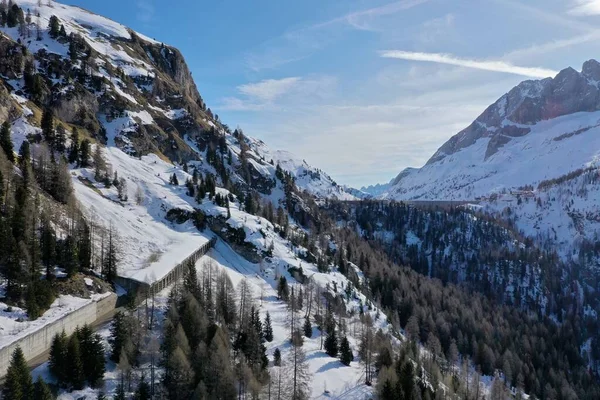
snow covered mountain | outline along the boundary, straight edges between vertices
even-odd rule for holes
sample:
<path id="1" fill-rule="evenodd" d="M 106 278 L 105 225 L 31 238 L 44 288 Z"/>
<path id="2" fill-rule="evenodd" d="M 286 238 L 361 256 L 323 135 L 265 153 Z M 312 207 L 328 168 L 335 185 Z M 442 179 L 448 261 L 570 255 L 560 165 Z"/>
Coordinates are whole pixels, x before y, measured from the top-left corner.
<path id="1" fill-rule="evenodd" d="M 402 171 L 378 197 L 399 200 L 432 200 L 478 202 L 480 207 L 505 218 L 513 219 L 517 227 L 528 236 L 539 239 L 541 244 L 579 262 L 587 257 L 572 256 L 597 239 L 600 229 L 597 205 L 600 198 L 598 179 L 600 172 L 600 63 L 591 59 L 584 64 L 581 72 L 568 68 L 560 72 L 555 78 L 523 82 L 486 109 L 471 125 L 448 140 L 421 169 L 410 168 Z"/>
<path id="2" fill-rule="evenodd" d="M 543 181 L 555 179 L 579 169 L 597 166 L 600 146 L 600 63 L 592 59 L 585 63 L 581 72 L 568 68 L 560 72 L 555 78 L 523 82 L 486 109 L 471 125 L 448 140 L 421 169 L 406 169 L 390 183 L 390 187 L 382 196 L 386 198 L 404 199 L 469 200 L 510 189 L 530 185 L 536 186 Z"/>
<path id="3" fill-rule="evenodd" d="M 23 10 L 25 23 L 1 28 L 0 46 L 4 54 L 15 53 L 22 42 L 27 50 L 26 55 L 0 63 L 0 73 L 17 95 L 35 86 L 34 99 L 50 104 L 57 117 L 64 122 L 84 128 L 84 134 L 111 146 L 117 146 L 135 157 L 157 152 L 178 164 L 197 158 L 197 146 L 206 155 L 206 148 L 218 146 L 216 135 L 224 135 L 226 139 L 221 148 L 225 154 L 231 153 L 235 159 L 241 152 L 241 141 L 233 137 L 231 132 L 207 106 L 198 91 L 181 53 L 176 49 L 151 39 L 120 24 L 80 8 L 54 2 L 39 7 L 37 0 L 22 0 L 15 3 Z M 263 142 L 244 137 L 245 156 L 252 161 L 244 165 L 246 171 L 263 191 L 268 191 L 269 181 L 274 180 L 275 164 L 281 159 L 281 168 L 293 174 L 299 188 L 319 196 L 349 199 L 354 198 L 324 173 L 287 153 L 271 151 Z M 239 173 L 240 166 L 235 160 L 226 167 Z M 53 16 L 57 32 L 47 30 Z M 241 182 L 234 176 L 234 183 Z"/>
<path id="4" fill-rule="evenodd" d="M 278 298 L 276 289 L 280 277 L 286 277 L 292 287 L 310 289 L 344 307 L 344 322 L 350 326 L 359 325 L 365 315 L 372 315 L 375 329 L 392 332 L 386 317 L 346 276 L 320 262 L 327 249 L 298 243 L 308 232 L 285 212 L 290 196 L 299 210 L 327 197 L 348 200 L 357 198 L 322 171 L 286 152 L 270 150 L 264 142 L 245 136 L 241 129 L 230 130 L 205 104 L 179 51 L 86 10 L 62 4 L 23 0 L 8 9 L 10 23 L 0 24 L 0 80 L 0 122 L 10 121 L 10 138 L 17 151 L 25 141 L 31 144 L 32 164 L 39 165 L 43 155 L 65 161 L 78 208 L 93 231 L 92 270 L 105 277 L 105 251 L 109 243 L 119 242 L 117 276 L 144 284 L 154 283 L 209 240 L 216 239 L 216 247 L 196 264 L 199 273 L 216 267 L 238 285 L 243 279 L 251 282 L 252 302 L 260 305 L 261 318 L 268 310 L 273 317 L 275 342 L 266 349 L 270 359 L 278 346 L 284 358 L 290 352 L 286 303 Z M 308 353 L 307 370 L 314 385 L 308 395 L 312 398 L 324 397 L 323 392 L 359 399 L 372 396 L 373 388 L 364 384 L 363 369 L 358 358 L 347 366 L 324 353 L 320 332 L 304 345 Z M 358 349 L 359 333 L 347 335 L 353 348 Z M 106 380 L 110 382 L 116 366 L 110 364 Z M 85 393 L 95 397 L 98 392 L 86 387 Z M 79 151 L 86 142 L 89 152 Z M 168 290 L 159 297 L 168 298 Z"/>

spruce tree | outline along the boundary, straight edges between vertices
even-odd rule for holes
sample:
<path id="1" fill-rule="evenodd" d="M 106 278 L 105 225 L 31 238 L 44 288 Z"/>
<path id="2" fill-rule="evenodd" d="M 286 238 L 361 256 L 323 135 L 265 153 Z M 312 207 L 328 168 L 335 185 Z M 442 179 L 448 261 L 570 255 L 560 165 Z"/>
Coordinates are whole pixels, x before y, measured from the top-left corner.
<path id="1" fill-rule="evenodd" d="M 66 149 L 66 131 L 63 125 L 62 124 L 58 124 L 55 131 L 55 148 L 57 152 L 63 153 Z"/>
<path id="2" fill-rule="evenodd" d="M 54 396 L 48 384 L 39 376 L 34 386 L 34 395 L 33 399 L 38 400 L 53 400 Z"/>
<path id="3" fill-rule="evenodd" d="M 71 145 L 69 149 L 68 160 L 70 164 L 75 164 L 78 162 L 79 158 L 80 147 L 79 142 L 79 134 L 77 128 L 74 128 L 72 133 L 71 140 Z"/>
<path id="4" fill-rule="evenodd" d="M 48 26 L 50 36 L 55 39 L 59 36 L 60 32 L 60 22 L 58 18 L 54 15 L 53 14 L 50 18 L 49 23 L 49 28 Z"/>
<path id="5" fill-rule="evenodd" d="M 88 325 L 84 325 L 77 333 L 80 343 L 80 349 L 83 368 L 85 378 L 91 387 L 97 387 L 101 382 L 105 372 L 104 351 L 104 347 L 102 343 L 102 338 L 98 335 L 94 334 L 92 329 Z"/>
<path id="6" fill-rule="evenodd" d="M 134 399 L 135 400 L 150 400 L 151 396 L 150 385 L 146 382 L 145 377 L 143 374 L 135 394 Z"/>
<path id="7" fill-rule="evenodd" d="M 68 277 L 72 277 L 74 275 L 78 272 L 79 263 L 78 261 L 77 246 L 74 238 L 70 235 L 65 239 L 62 254 L 63 261 L 62 265 L 66 272 Z"/>
<path id="8" fill-rule="evenodd" d="M 81 168 L 86 168 L 90 166 L 89 162 L 91 151 L 90 142 L 88 139 L 84 139 L 81 143 L 79 151 L 79 157 L 78 166 Z"/>
<path id="9" fill-rule="evenodd" d="M 304 336 L 308 338 L 311 338 L 313 333 L 312 326 L 310 320 L 308 316 L 307 317 L 306 315 L 304 324 L 303 326 Z"/>
<path id="10" fill-rule="evenodd" d="M 340 360 L 344 365 L 349 366 L 352 361 L 354 360 L 354 356 L 350 347 L 350 345 L 348 340 L 346 336 L 344 336 L 341 341 L 340 347 L 339 348 L 340 356 Z"/>
<path id="11" fill-rule="evenodd" d="M 121 353 L 124 347 L 128 333 L 127 324 L 124 312 L 119 311 L 114 316 L 110 331 L 109 343 L 112 348 L 110 359 L 116 363 L 119 362 Z"/>
<path id="12" fill-rule="evenodd" d="M 274 366 L 280 366 L 281 364 L 281 353 L 279 349 L 277 347 L 274 351 L 274 360 L 273 362 Z"/>
<path id="13" fill-rule="evenodd" d="M 20 347 L 17 347 L 14 351 L 5 378 L 5 385 L 2 392 L 3 396 L 3 400 L 28 400 L 33 399 L 34 388 L 30 372 L 23 353 Z"/>
<path id="14" fill-rule="evenodd" d="M 43 136 L 51 150 L 51 151 L 55 151 L 55 139 L 56 139 L 54 127 L 54 119 L 52 109 L 46 108 L 43 113 L 41 123 L 42 132 Z"/>
<path id="15" fill-rule="evenodd" d="M 0 146 L 3 150 L 7 158 L 11 163 L 15 162 L 14 150 L 11 135 L 10 123 L 6 120 L 2 125 L 0 132 Z"/>
<path id="16" fill-rule="evenodd" d="M 338 342 L 337 338 L 336 331 L 335 329 L 330 329 L 327 334 L 327 336 L 324 343 L 324 347 L 327 354 L 331 357 L 337 357 L 338 353 Z"/>
<path id="17" fill-rule="evenodd" d="M 109 230 L 108 247 L 106 250 L 106 254 L 104 262 L 103 269 L 104 278 L 109 282 L 113 283 L 117 275 L 117 266 L 118 260 L 116 239 L 114 230 L 112 225 Z"/>
<path id="18" fill-rule="evenodd" d="M 287 301 L 289 297 L 289 289 L 287 281 L 285 277 L 281 276 L 279 280 L 277 289 L 278 297 L 281 300 Z"/>
<path id="19" fill-rule="evenodd" d="M 66 369 L 67 377 L 71 387 L 76 390 L 82 390 L 85 384 L 85 380 L 84 369 L 81 354 L 79 339 L 76 334 L 73 334 L 69 340 L 67 350 L 67 365 Z"/>
<path id="20" fill-rule="evenodd" d="M 267 311 L 264 324 L 264 335 L 263 333 L 264 339 L 268 342 L 272 342 L 273 340 L 273 331 L 271 319 L 269 312 Z"/>
<path id="21" fill-rule="evenodd" d="M 64 331 L 60 334 L 56 334 L 53 339 L 50 350 L 49 361 L 49 368 L 50 372 L 55 378 L 59 386 L 65 386 L 67 379 L 67 372 L 66 368 L 67 362 L 67 337 Z"/>
<path id="22" fill-rule="evenodd" d="M 114 398 L 114 400 L 127 400 L 127 399 L 124 386 L 123 384 L 119 384 L 117 387 Z"/>

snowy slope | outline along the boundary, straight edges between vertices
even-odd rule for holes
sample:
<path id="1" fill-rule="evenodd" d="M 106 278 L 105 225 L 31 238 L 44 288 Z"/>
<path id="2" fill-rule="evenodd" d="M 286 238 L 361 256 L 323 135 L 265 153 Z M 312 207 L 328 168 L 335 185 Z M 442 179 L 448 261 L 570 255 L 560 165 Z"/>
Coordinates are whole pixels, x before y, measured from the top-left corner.
<path id="1" fill-rule="evenodd" d="M 190 222 L 180 225 L 167 221 L 165 217 L 168 210 L 175 208 L 193 211 L 194 199 L 185 195 L 185 187 L 169 185 L 169 177 L 176 173 L 181 183 L 192 177 L 180 169 L 154 155 L 145 156 L 140 159 L 133 158 L 116 147 L 108 147 L 103 153 L 107 162 L 120 178 L 125 179 L 128 191 L 128 201 L 119 201 L 116 188 L 106 189 L 103 184 L 94 182 L 92 169 L 81 169 L 73 171 L 73 182 L 76 196 L 88 219 L 100 228 L 107 230 L 112 226 L 117 233 L 121 260 L 120 264 L 119 275 L 144 282 L 153 282 L 163 277 L 177 264 L 209 240 L 210 236 L 201 234 Z M 141 203 L 137 204 L 137 198 L 141 196 Z"/>
<path id="2" fill-rule="evenodd" d="M 124 67 L 129 75 L 148 75 L 153 68 L 145 63 L 131 57 L 121 45 L 113 45 L 109 39 L 114 38 L 131 39 L 131 29 L 109 19 L 76 6 L 66 5 L 52 1 L 52 6 L 48 6 L 46 1 L 41 2 L 42 6 L 38 7 L 38 0 L 14 0 L 24 11 L 30 10 L 32 14 L 32 22 L 39 25 L 44 31 L 48 26 L 51 15 L 57 16 L 65 28 L 67 34 L 76 33 L 81 34 L 92 48 L 99 53 L 107 56 L 116 65 Z M 32 37 L 26 43 L 28 50 L 33 53 L 43 49 L 50 53 L 54 53 L 66 57 L 68 56 L 68 44 L 62 44 L 49 38 L 45 31 L 43 35 L 43 40 L 39 41 L 35 40 L 35 32 L 32 32 Z M 19 37 L 18 28 L 6 28 L 0 30 L 14 38 Z M 154 40 L 136 32 L 137 36 L 155 44 Z"/>
<path id="3" fill-rule="evenodd" d="M 537 239 L 539 244 L 550 250 L 556 249 L 565 257 L 572 251 L 578 251 L 583 242 L 596 240 L 600 232 L 597 214 L 598 194 L 598 180 L 589 176 L 597 176 L 600 165 L 600 63 L 590 60 L 584 64 L 581 72 L 568 68 L 560 72 L 555 78 L 523 82 L 486 109 L 471 125 L 448 140 L 422 168 L 407 168 L 387 185 L 371 187 L 370 191 L 379 198 L 401 200 L 475 201 L 485 210 L 505 218 L 511 218 L 526 235 Z M 577 178 L 585 171 L 589 171 L 586 178 Z"/>
<path id="4" fill-rule="evenodd" d="M 105 159 L 127 183 L 130 200 L 123 202 L 117 199 L 116 188 L 106 189 L 95 183 L 94 189 L 80 178 L 86 177 L 93 182 L 93 171 L 85 169 L 77 169 L 72 172 L 76 195 L 88 216 L 99 226 L 113 226 L 123 244 L 119 275 L 128 276 L 147 281 L 159 278 L 164 268 L 175 265 L 179 258 L 185 257 L 213 235 L 208 232 L 200 233 L 189 223 L 178 225 L 168 222 L 164 217 L 170 208 L 190 209 L 199 207 L 206 215 L 227 217 L 227 209 L 216 205 L 206 198 L 200 205 L 186 194 L 183 186 L 168 185 L 168 177 L 175 173 L 182 182 L 190 175 L 155 156 L 147 156 L 137 159 L 112 146 L 104 151 Z M 239 202 L 230 202 L 230 216 L 226 223 L 233 228 L 244 228 L 247 241 L 261 254 L 272 247 L 272 256 L 266 258 L 259 264 L 250 263 L 219 238 L 213 250 L 199 260 L 197 266 L 199 274 L 214 264 L 226 271 L 236 286 L 245 277 L 253 289 L 253 296 L 263 318 L 268 310 L 272 318 L 275 338 L 268 346 L 268 355 L 279 347 L 284 359 L 289 347 L 289 312 L 284 302 L 277 299 L 276 290 L 278 276 L 284 275 L 290 283 L 295 281 L 288 271 L 289 267 L 299 267 L 321 291 L 327 291 L 333 296 L 344 294 L 345 288 L 351 284 L 346 277 L 335 270 L 329 273 L 319 272 L 316 265 L 302 260 L 298 255 L 306 250 L 280 237 L 272 223 L 265 219 L 242 211 Z M 374 307 L 367 308 L 368 299 L 361 293 L 352 288 L 350 297 L 346 297 L 347 310 L 355 316 L 347 318 L 348 334 L 355 353 L 355 361 L 347 368 L 338 359 L 329 357 L 320 348 L 320 337 L 316 327 L 314 338 L 306 340 L 304 346 L 309 362 L 309 370 L 312 376 L 313 399 L 341 396 L 348 399 L 363 399 L 373 394 L 373 388 L 364 385 L 363 369 L 356 354 L 358 348 L 359 308 L 372 315 L 376 328 L 390 329 L 385 316 Z M 138 187 L 143 189 L 144 201 L 138 206 L 133 200 Z M 159 262 L 146 262 L 154 254 L 160 254 Z M 230 195 L 226 189 L 217 188 L 219 195 Z M 303 312 L 298 312 L 298 318 L 303 321 Z M 163 296 L 168 298 L 168 289 Z M 330 393 L 324 396 L 325 389 Z"/>
<path id="5" fill-rule="evenodd" d="M 395 185 L 381 196 L 385 198 L 436 200 L 470 200 L 507 190 L 529 185 L 536 187 L 542 181 L 557 178 L 577 169 L 598 166 L 600 162 L 600 112 L 582 112 L 536 123 L 529 127 L 532 131 L 525 136 L 513 138 L 509 143 L 499 148 L 496 153 L 485 159 L 486 150 L 491 138 L 480 138 L 473 144 L 422 168 L 412 170 L 402 176 Z"/>
<path id="6" fill-rule="evenodd" d="M 287 151 L 281 150 L 272 150 L 265 144 L 261 141 L 254 140 L 251 146 L 257 153 L 262 158 L 268 161 L 273 160 L 274 164 L 279 164 L 282 169 L 292 174 L 295 178 L 297 187 L 318 197 L 325 198 L 334 198 L 340 200 L 356 200 L 358 197 L 354 195 L 351 191 L 339 185 L 328 175 L 323 171 L 309 165 L 305 160 L 301 160 L 293 154 Z"/>

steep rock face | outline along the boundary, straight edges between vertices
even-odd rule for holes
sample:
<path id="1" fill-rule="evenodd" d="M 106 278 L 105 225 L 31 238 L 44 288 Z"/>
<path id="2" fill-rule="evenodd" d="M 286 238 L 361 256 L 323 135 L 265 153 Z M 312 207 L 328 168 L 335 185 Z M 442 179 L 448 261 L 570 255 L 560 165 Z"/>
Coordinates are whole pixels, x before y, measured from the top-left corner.
<path id="1" fill-rule="evenodd" d="M 548 120 L 578 112 L 590 112 L 600 110 L 600 63 L 594 60 L 590 60 L 583 65 L 582 72 L 569 68 L 563 70 L 554 79 L 550 78 L 538 81 L 524 81 L 489 107 L 468 127 L 454 136 L 439 149 L 427 163 L 429 165 L 472 145 L 481 138 L 491 138 L 488 146 L 484 155 L 484 161 L 497 152 L 499 148 L 510 142 L 511 138 L 527 135 L 531 130 L 531 126 L 541 121 Z"/>
<path id="2" fill-rule="evenodd" d="M 275 163 L 281 161 L 271 156 L 267 147 L 237 131 L 233 132 L 207 107 L 198 90 L 180 50 L 149 38 L 113 21 L 80 8 L 54 2 L 50 5 L 32 0 L 19 0 L 18 6 L 40 16 L 26 29 L 5 26 L 0 28 L 0 75 L 9 91 L 35 104 L 39 110 L 51 109 L 59 123 L 76 127 L 83 135 L 110 146 L 116 146 L 128 154 L 137 157 L 154 153 L 173 162 L 201 164 L 203 172 L 215 175 L 222 185 L 239 186 L 243 191 L 254 190 L 268 195 L 276 188 Z M 325 174 L 295 159 L 285 159 L 281 167 L 295 177 L 297 186 L 319 195 L 342 198 L 354 198 Z M 16 124 L 19 116 L 18 105 L 9 113 L 13 100 L 9 99 L 0 112 L 0 117 L 7 117 Z M 58 33 L 49 31 L 49 20 L 56 16 L 61 27 Z M 36 129 L 27 129 L 27 135 Z"/>

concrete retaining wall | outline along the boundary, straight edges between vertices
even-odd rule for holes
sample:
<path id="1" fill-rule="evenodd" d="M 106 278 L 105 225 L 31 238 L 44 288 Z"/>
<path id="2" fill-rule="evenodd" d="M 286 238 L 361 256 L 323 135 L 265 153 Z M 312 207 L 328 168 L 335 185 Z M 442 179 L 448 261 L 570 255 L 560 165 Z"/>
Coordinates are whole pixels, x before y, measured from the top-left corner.
<path id="1" fill-rule="evenodd" d="M 109 296 L 98 301 L 94 301 L 70 313 L 51 323 L 46 325 L 22 338 L 0 349 L 0 378 L 5 375 L 9 366 L 12 354 L 17 347 L 20 346 L 27 361 L 31 360 L 43 354 L 50 348 L 53 337 L 64 330 L 68 336 L 74 332 L 76 328 L 87 324 L 91 325 L 99 318 L 114 310 L 117 298 L 116 294 L 112 293 Z"/>

